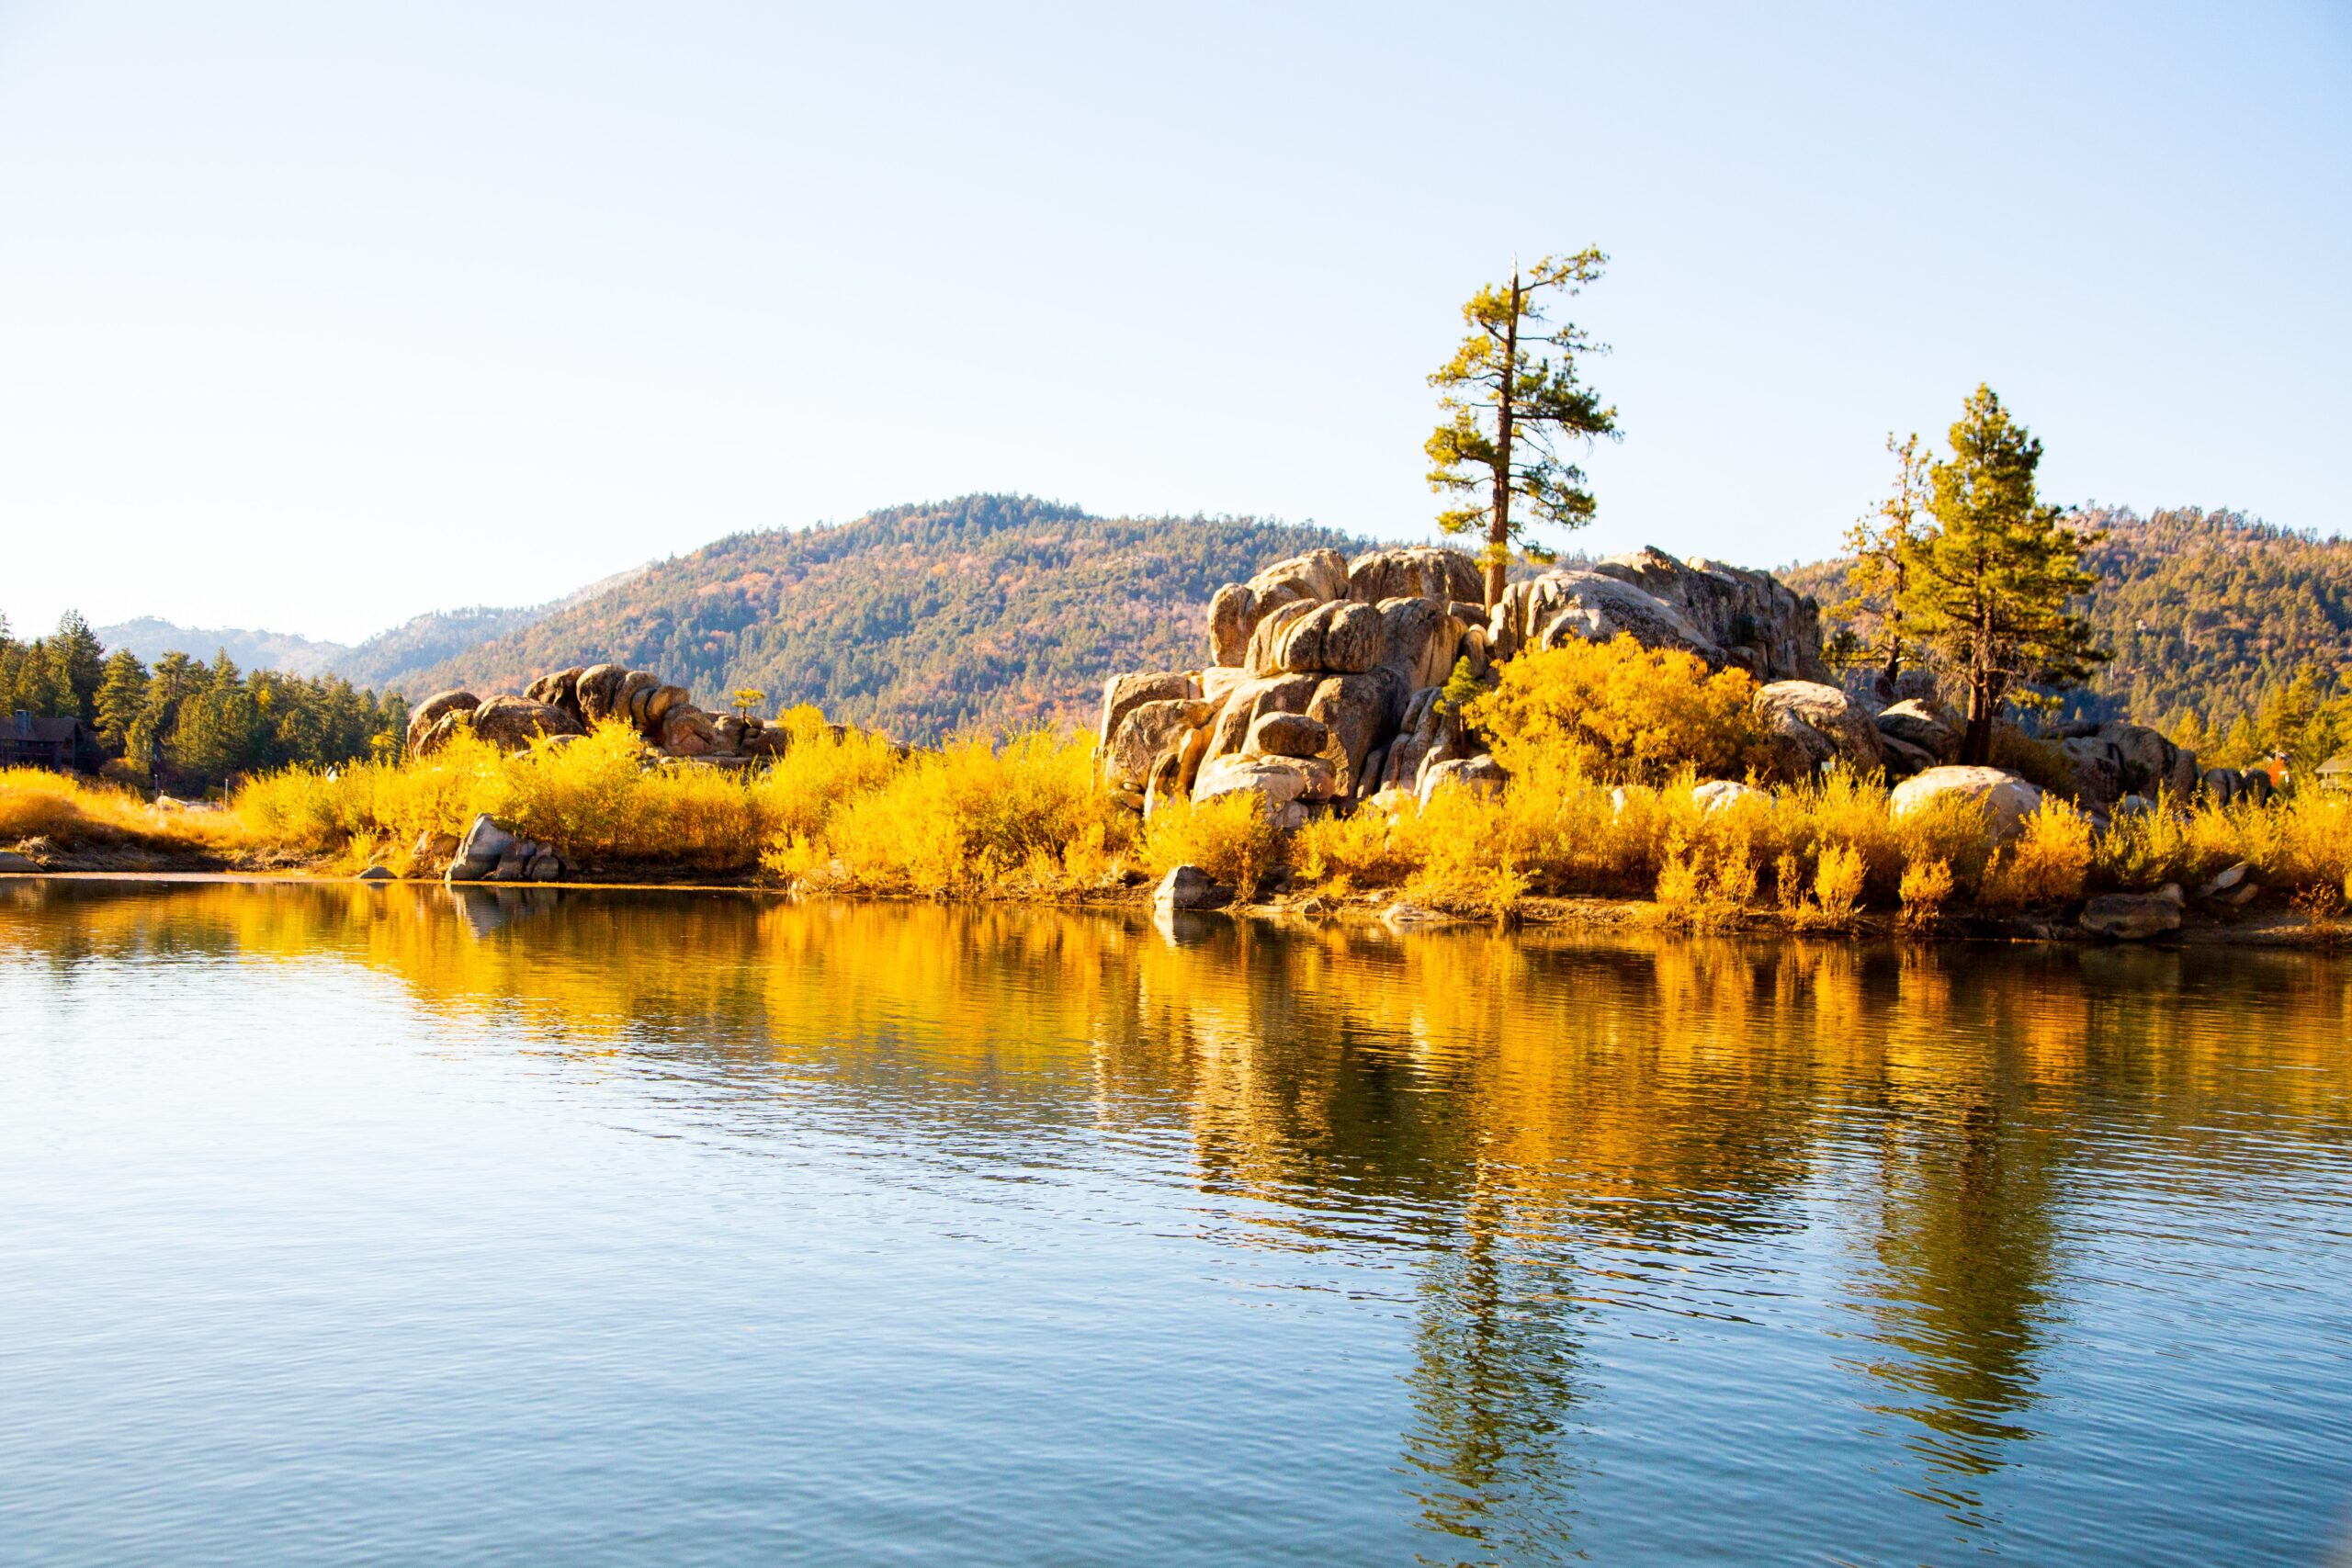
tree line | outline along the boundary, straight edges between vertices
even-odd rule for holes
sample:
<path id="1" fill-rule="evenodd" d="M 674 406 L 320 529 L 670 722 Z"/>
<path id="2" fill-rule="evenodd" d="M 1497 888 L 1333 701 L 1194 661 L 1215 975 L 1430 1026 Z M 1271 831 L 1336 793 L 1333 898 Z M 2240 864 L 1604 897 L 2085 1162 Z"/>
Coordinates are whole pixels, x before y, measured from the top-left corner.
<path id="1" fill-rule="evenodd" d="M 331 764 L 398 750 L 409 712 L 401 696 L 358 690 L 338 676 L 302 678 L 270 670 L 241 671 L 223 650 L 209 664 L 178 651 L 164 653 L 151 669 L 128 649 L 107 650 L 81 615 L 68 611 L 51 636 L 19 641 L 0 615 L 0 717 L 23 710 L 39 716 L 76 717 L 91 728 L 107 757 L 133 774 L 184 788 L 217 786 L 236 774 L 297 763 Z"/>

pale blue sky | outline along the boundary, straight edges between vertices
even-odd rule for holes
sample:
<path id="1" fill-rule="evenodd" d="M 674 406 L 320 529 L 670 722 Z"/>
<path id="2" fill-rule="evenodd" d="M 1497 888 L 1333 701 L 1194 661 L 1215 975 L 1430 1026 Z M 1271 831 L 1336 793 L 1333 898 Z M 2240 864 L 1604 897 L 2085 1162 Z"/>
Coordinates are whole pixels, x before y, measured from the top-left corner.
<path id="1" fill-rule="evenodd" d="M 2340 3 L 2169 6 L 944 6 L 0 5 L 0 610 L 36 631 L 71 604 L 102 622 L 144 613 L 351 639 L 426 607 L 530 601 L 724 534 L 979 490 L 1023 491 L 1111 512 L 1248 512 L 1419 538 L 1434 511 L 1419 449 L 1461 298 L 1521 255 L 1597 243 L 1615 262 L 1577 313 L 1616 349 L 1590 376 L 1620 406 L 1627 439 L 1592 457 L 1601 520 L 1577 542 L 1773 563 L 1825 553 L 1884 482 L 1887 430 L 1942 431 L 1973 385 L 1988 379 L 2047 442 L 2046 489 L 2059 500 L 2233 506 L 2331 532 L 2348 521 L 2338 471 L 2352 407 L 2352 9 Z"/>

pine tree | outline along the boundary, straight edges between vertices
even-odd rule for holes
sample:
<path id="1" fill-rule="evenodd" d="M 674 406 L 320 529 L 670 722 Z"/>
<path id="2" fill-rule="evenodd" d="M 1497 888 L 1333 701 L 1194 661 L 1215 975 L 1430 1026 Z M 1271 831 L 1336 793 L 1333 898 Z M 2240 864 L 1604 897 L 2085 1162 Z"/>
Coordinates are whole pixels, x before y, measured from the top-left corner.
<path id="1" fill-rule="evenodd" d="M 1825 653 L 1841 668 L 1870 660 L 1883 665 L 1876 684 L 1882 700 L 1894 701 L 1905 661 L 1915 654 L 1917 641 L 1903 610 L 1908 559 L 1929 530 L 1931 452 L 1924 450 L 1916 433 L 1898 444 L 1891 432 L 1886 439 L 1887 451 L 1897 458 L 1896 482 L 1893 491 L 1849 528 L 1846 543 L 1853 561 L 1847 573 L 1848 597 L 1831 606 L 1829 614 L 1850 625 L 1836 626 Z M 1850 623 L 1867 626 L 1868 637 Z"/>
<path id="2" fill-rule="evenodd" d="M 2079 534 L 2065 525 L 2063 509 L 2041 502 L 2034 483 L 2042 445 L 2013 420 L 1988 387 L 1979 386 L 1949 434 L 1953 456 L 1929 468 L 1930 506 L 1937 526 L 1906 547 L 1899 610 L 1949 679 L 1966 694 L 1968 724 L 1961 760 L 1979 766 L 1990 761 L 1995 719 L 2027 683 L 2061 687 L 2081 682 L 2107 654 L 2094 645 L 2089 622 L 2071 606 L 2097 580 L 2081 567 L 2080 551 L 2101 536 Z"/>
<path id="3" fill-rule="evenodd" d="M 79 612 L 68 611 L 62 616 L 55 632 L 47 641 L 48 656 L 57 687 L 65 694 L 65 704 L 57 709 L 61 716 L 78 716 L 86 723 L 96 722 L 96 697 L 103 678 L 104 647 Z"/>
<path id="4" fill-rule="evenodd" d="M 1484 285 L 1462 309 L 1469 332 L 1452 357 L 1428 378 L 1441 391 L 1445 418 L 1425 443 L 1433 491 L 1481 500 L 1442 511 L 1437 521 L 1447 533 L 1483 532 L 1486 599 L 1490 605 L 1500 597 L 1514 546 L 1532 559 L 1549 560 L 1555 552 L 1523 538 L 1530 521 L 1573 530 L 1591 520 L 1597 507 L 1579 468 L 1558 457 L 1556 441 L 1617 435 L 1616 412 L 1577 379 L 1577 356 L 1607 352 L 1571 322 L 1549 330 L 1540 301 L 1546 292 L 1572 296 L 1600 276 L 1608 257 L 1589 247 L 1570 256 L 1544 258 L 1524 275 L 1515 269 L 1507 286 Z M 1513 499 L 1526 502 L 1525 513 L 1514 516 Z"/>
<path id="5" fill-rule="evenodd" d="M 107 659 L 96 699 L 96 724 L 103 745 L 119 755 L 128 750 L 131 732 L 145 704 L 149 681 L 147 669 L 130 649 L 119 649 Z"/>

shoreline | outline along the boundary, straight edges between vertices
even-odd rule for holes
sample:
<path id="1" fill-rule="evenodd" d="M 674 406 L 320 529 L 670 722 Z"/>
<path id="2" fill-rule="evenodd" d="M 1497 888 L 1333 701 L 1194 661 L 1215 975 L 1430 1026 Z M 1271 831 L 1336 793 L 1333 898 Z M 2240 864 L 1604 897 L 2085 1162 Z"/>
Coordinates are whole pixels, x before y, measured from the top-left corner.
<path id="1" fill-rule="evenodd" d="M 1853 942 L 1981 942 L 2160 949 L 2232 947 L 2332 952 L 2352 945 L 2352 924 L 2329 929 L 2287 910 L 2264 909 L 2222 916 L 2188 908 L 2178 931 L 2127 941 L 2087 930 L 2070 918 L 1955 912 L 1930 932 L 1905 931 L 1892 914 L 1864 909 L 1838 927 L 1803 923 L 1774 908 L 1757 908 L 1696 928 L 1660 917 L 1654 899 L 1591 895 L 1528 897 L 1508 917 L 1464 915 L 1411 903 L 1393 889 L 1336 897 L 1310 891 L 1167 912 L 1184 918 L 1377 928 L 1393 935 L 1462 929 L 1637 930 L 1681 937 L 1781 937 Z M 448 882 L 436 878 L 371 879 L 304 866 L 267 867 L 188 863 L 199 857 L 175 856 L 176 864 L 55 866 L 36 871 L 0 871 L 0 888 L 17 883 L 336 885 L 358 888 L 460 887 L 484 892 L 638 892 L 734 894 L 799 902 L 965 904 L 1156 913 L 1152 884 L 1073 892 L 951 897 L 938 895 L 807 891 L 747 877 L 733 881 L 690 877 L 583 878 L 553 882 Z"/>

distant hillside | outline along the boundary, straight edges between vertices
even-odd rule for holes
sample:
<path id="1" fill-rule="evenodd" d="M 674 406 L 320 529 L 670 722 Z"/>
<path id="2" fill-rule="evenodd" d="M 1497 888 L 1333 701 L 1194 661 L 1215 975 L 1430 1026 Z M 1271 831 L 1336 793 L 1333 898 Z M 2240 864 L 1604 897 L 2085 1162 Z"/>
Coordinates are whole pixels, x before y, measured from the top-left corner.
<path id="1" fill-rule="evenodd" d="M 1102 677 L 1118 670 L 1194 665 L 1203 656 L 1207 601 L 1220 584 L 1247 577 L 1270 560 L 1312 547 L 1362 548 L 1362 542 L 1320 527 L 1200 518 L 1103 518 L 1029 498 L 974 496 L 941 503 L 891 508 L 841 525 L 741 534 L 650 568 L 635 579 L 437 665 L 404 683 L 412 699 L 443 687 L 515 691 L 545 671 L 612 660 L 659 672 L 718 707 L 741 686 L 765 691 L 772 707 L 805 702 L 910 740 L 930 740 L 971 727 L 1091 724 Z"/>
<path id="2" fill-rule="evenodd" d="M 2107 528 L 2110 536 L 2085 556 L 2101 581 L 2090 598 L 2089 614 L 2101 643 L 2116 656 L 2069 709 L 2100 716 L 2126 716 L 2168 727 L 2193 713 L 2210 725 L 2254 709 L 2261 694 L 2308 664 L 2331 671 L 2352 668 L 2352 540 L 2325 538 L 2262 524 L 2233 511 L 2162 510 L 2144 519 L 2128 511 L 2098 509 L 2082 514 L 2084 525 Z M 1781 575 L 1792 585 L 1830 604 L 1844 594 L 1844 562 L 1831 561 L 1793 568 Z"/>
<path id="3" fill-rule="evenodd" d="M 94 629 L 99 639 L 109 650 L 127 648 L 150 665 L 165 652 L 179 651 L 209 662 L 222 649 L 242 670 L 272 669 L 306 677 L 328 673 L 351 649 L 341 644 L 306 638 L 297 635 L 238 628 L 189 628 L 151 615 Z"/>
<path id="4" fill-rule="evenodd" d="M 195 628 L 151 616 L 96 629 L 107 649 L 127 648 L 151 666 L 164 652 L 179 651 L 209 662 L 222 649 L 243 670 L 273 669 L 301 676 L 339 675 L 364 689 L 390 692 L 413 688 L 420 674 L 482 643 L 518 632 L 552 614 L 616 588 L 644 573 L 638 566 L 542 604 L 526 607 L 481 606 L 427 613 L 369 637 L 355 647 L 288 634 L 235 628 Z"/>

